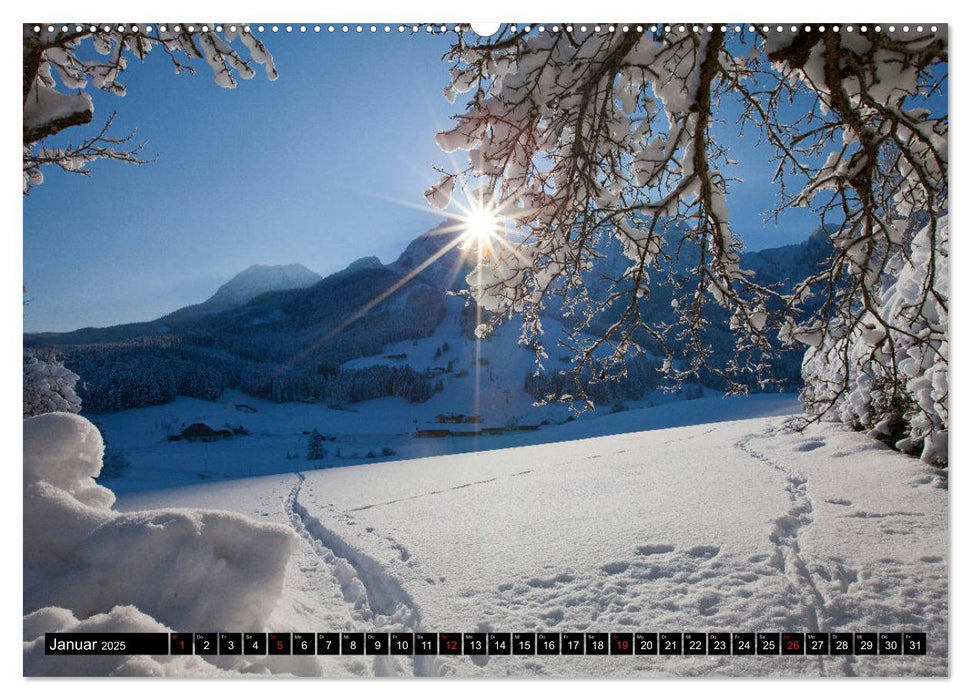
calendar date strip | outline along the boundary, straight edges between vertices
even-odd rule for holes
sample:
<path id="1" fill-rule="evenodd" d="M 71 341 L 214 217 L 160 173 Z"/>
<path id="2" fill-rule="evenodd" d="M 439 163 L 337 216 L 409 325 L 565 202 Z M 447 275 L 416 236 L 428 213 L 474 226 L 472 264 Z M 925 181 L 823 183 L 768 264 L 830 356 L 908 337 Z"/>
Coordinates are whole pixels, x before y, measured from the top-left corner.
<path id="1" fill-rule="evenodd" d="M 781 656 L 792 655 L 925 655 L 927 640 L 924 632 L 635 632 L 610 633 L 584 632 L 474 633 L 391 632 L 276 633 L 272 632 L 236 633 L 55 633 L 45 633 L 45 654 L 50 655 L 237 655 L 257 656 L 288 655 L 437 655 L 441 656 L 560 655 L 640 656 L 731 655 Z"/>

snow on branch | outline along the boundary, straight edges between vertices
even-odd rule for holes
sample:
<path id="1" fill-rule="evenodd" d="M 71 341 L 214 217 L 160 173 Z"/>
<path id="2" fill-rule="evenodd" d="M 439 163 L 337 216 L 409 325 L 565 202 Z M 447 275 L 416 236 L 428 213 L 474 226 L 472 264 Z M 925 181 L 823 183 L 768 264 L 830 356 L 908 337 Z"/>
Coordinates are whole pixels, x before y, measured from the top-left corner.
<path id="1" fill-rule="evenodd" d="M 889 261 L 907 257 L 915 222 L 928 225 L 932 236 L 947 201 L 947 116 L 929 100 L 946 84 L 947 35 L 921 31 L 902 36 L 840 32 L 736 35 L 730 27 L 712 32 L 516 33 L 508 28 L 487 40 L 461 33 L 448 55 L 453 65 L 447 99 L 469 98 L 450 129 L 436 136 L 443 151 L 468 151 L 468 165 L 441 182 L 486 190 L 517 231 L 495 255 L 482 260 L 468 280 L 477 304 L 493 313 L 487 327 L 518 313 L 523 321 L 523 342 L 541 350 L 539 312 L 554 305 L 575 321 L 567 343 L 574 354 L 578 396 L 584 396 L 581 378 L 621 376 L 627 359 L 649 346 L 666 354 L 668 371 L 678 382 L 703 370 L 723 379 L 729 391 L 744 391 L 752 381 L 763 387 L 780 341 L 817 340 L 833 332 L 826 322 L 835 315 L 854 319 L 854 309 L 867 308 L 886 329 L 901 325 L 881 312 L 876 297 L 887 279 Z M 760 285 L 740 265 L 741 242 L 733 231 L 730 206 L 732 147 L 713 128 L 729 102 L 740 115 L 738 130 L 760 136 L 774 148 L 779 206 L 769 217 L 796 206 L 815 209 L 834 249 L 826 270 L 797 284 L 794 292 Z M 736 338 L 734 359 L 715 367 L 705 338 L 714 306 L 725 309 Z M 591 284 L 608 240 L 621 246 L 631 266 L 596 297 Z M 643 307 L 653 275 L 675 288 L 674 323 L 651 316 Z M 924 296 L 947 305 L 927 276 L 921 287 Z M 425 194 L 435 203 L 447 202 L 440 185 Z"/>
<path id="2" fill-rule="evenodd" d="M 25 147 L 23 163 L 24 192 L 26 193 L 30 188 L 43 182 L 42 166 L 49 165 L 58 167 L 64 171 L 85 176 L 91 175 L 87 164 L 96 160 L 105 159 L 134 164 L 143 164 L 150 161 L 142 160 L 139 154 L 144 144 L 131 145 L 134 137 L 134 133 L 119 137 L 108 135 L 115 116 L 114 112 L 98 133 L 75 146 L 69 144 L 62 147 L 40 147 L 35 150 Z"/>
<path id="3" fill-rule="evenodd" d="M 131 163 L 143 163 L 138 154 L 139 147 L 127 148 L 132 138 L 109 136 L 110 119 L 100 133 L 77 147 L 46 148 L 39 145 L 41 141 L 71 127 L 91 123 L 94 115 L 94 104 L 88 90 L 92 87 L 123 96 L 127 89 L 121 81 L 131 56 L 143 61 L 155 46 L 171 60 L 176 73 L 194 73 L 194 61 L 204 61 L 211 71 L 218 86 L 235 89 L 237 77 L 250 80 L 256 73 L 256 66 L 263 66 L 268 79 L 275 80 L 278 76 L 272 57 L 263 44 L 240 24 L 217 28 L 205 23 L 177 23 L 135 27 L 120 25 L 80 25 L 36 32 L 30 23 L 23 27 L 24 52 L 23 101 L 24 192 L 43 181 L 41 166 L 54 165 L 70 172 L 87 174 L 86 164 L 98 159 L 108 159 Z M 95 54 L 94 58 L 83 48 L 89 43 Z"/>
<path id="4" fill-rule="evenodd" d="M 81 409 L 81 401 L 75 391 L 79 376 L 67 368 L 51 354 L 44 357 L 39 357 L 32 353 L 25 352 L 23 358 L 23 417 L 26 418 L 52 412 L 78 413 Z"/>

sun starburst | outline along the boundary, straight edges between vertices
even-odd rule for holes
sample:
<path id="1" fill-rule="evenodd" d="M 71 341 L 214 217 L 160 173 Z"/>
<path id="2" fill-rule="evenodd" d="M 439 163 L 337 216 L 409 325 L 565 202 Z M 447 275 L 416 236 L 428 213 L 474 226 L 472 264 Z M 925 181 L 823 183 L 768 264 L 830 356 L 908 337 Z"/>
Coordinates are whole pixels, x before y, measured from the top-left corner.
<path id="1" fill-rule="evenodd" d="M 480 258 L 488 258 L 492 253 L 494 245 L 498 240 L 504 226 L 504 221 L 494 208 L 488 204 L 472 203 L 468 209 L 461 217 L 466 242 L 475 249 Z"/>

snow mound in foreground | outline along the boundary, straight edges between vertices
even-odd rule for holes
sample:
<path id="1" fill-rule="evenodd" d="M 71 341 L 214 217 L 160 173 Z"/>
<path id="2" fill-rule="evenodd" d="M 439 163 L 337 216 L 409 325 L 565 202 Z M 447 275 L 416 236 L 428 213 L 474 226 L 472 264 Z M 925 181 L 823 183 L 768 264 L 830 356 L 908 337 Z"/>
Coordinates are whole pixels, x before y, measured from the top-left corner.
<path id="1" fill-rule="evenodd" d="M 57 490 L 65 492 L 82 504 L 100 510 L 109 510 L 114 502 L 114 494 L 108 489 L 95 483 L 94 479 L 100 472 L 104 449 L 102 438 L 96 427 L 84 418 L 68 413 L 48 413 L 24 421 L 24 452 L 23 456 L 25 489 L 41 481 Z"/>
<path id="2" fill-rule="evenodd" d="M 227 512 L 183 509 L 122 513 L 112 510 L 114 493 L 93 481 L 100 471 L 104 447 L 98 428 L 82 417 L 66 413 L 52 413 L 24 420 L 24 602 L 25 674 L 43 673 L 46 666 L 32 649 L 43 642 L 43 633 L 87 629 L 102 631 L 141 631 L 146 624 L 153 629 L 260 629 L 281 595 L 285 568 L 297 537 L 284 525 L 258 523 L 242 515 Z M 132 660 L 116 656 L 112 668 L 120 672 L 155 673 L 149 668 L 129 668 Z"/>

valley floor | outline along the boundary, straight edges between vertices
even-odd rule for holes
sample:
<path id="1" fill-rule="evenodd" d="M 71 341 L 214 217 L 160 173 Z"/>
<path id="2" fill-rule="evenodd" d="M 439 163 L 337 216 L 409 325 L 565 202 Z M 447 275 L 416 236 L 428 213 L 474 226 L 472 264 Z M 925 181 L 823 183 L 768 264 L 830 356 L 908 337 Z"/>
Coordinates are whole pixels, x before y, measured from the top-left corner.
<path id="1" fill-rule="evenodd" d="M 455 411 L 456 402 L 450 396 L 437 396 L 420 405 L 398 398 L 383 398 L 355 404 L 349 409 L 339 410 L 315 403 L 278 403 L 231 391 L 215 402 L 183 397 L 166 404 L 92 417 L 99 425 L 108 446 L 123 453 L 127 465 L 119 475 L 98 480 L 119 494 L 307 470 L 340 468 L 368 463 L 420 459 L 438 456 L 542 444 L 621 433 L 650 430 L 752 417 L 783 416 L 800 410 L 796 394 L 758 394 L 731 397 L 715 396 L 689 400 L 658 391 L 618 412 L 603 409 L 582 413 L 573 421 L 564 406 L 532 407 L 528 396 L 520 396 L 521 414 L 538 429 L 472 437 L 415 438 L 418 428 L 453 429 L 464 432 L 476 429 L 479 425 L 438 423 L 435 415 Z M 170 441 L 168 436 L 197 421 L 217 428 L 243 426 L 248 434 L 214 441 Z M 305 460 L 309 432 L 316 427 L 325 437 L 325 458 L 319 461 Z M 240 412 L 239 405 L 253 412 Z"/>

